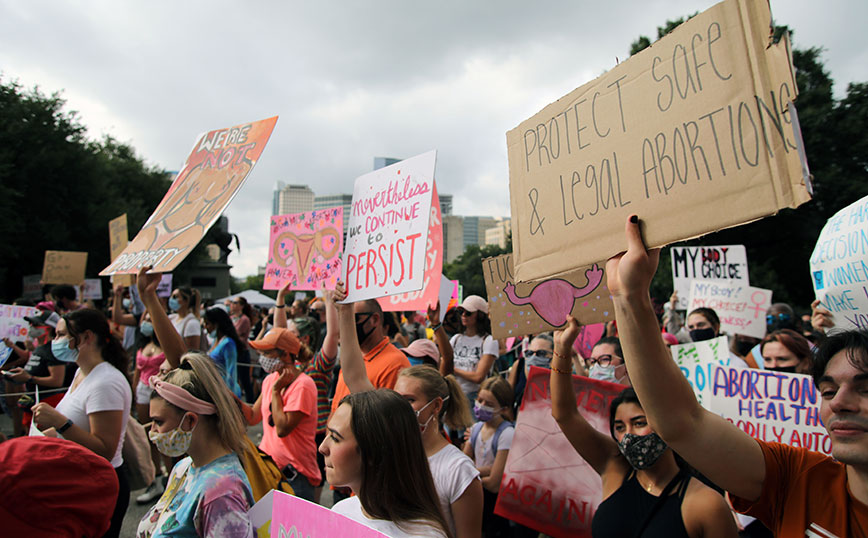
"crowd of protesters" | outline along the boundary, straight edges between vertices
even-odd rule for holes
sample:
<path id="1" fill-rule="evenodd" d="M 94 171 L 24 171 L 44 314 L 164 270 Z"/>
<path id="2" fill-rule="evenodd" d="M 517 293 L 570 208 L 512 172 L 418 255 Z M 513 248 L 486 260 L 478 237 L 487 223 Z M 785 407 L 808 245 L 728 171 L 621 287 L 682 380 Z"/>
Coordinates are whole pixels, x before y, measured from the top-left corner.
<path id="1" fill-rule="evenodd" d="M 591 522 L 593 536 L 832 536 L 863 536 L 868 520 L 868 332 L 846 331 L 824 334 L 836 321 L 816 301 L 799 316 L 791 305 L 774 303 L 767 313 L 767 335 L 761 339 L 722 333 L 719 315 L 709 307 L 678 313 L 675 293 L 665 308 L 655 310 L 648 291 L 660 253 L 644 249 L 635 216 L 625 224 L 629 250 L 608 261 L 607 274 L 617 316 L 585 358 L 574 346 L 580 327 L 571 316 L 562 330 L 515 339 L 509 344 L 492 338 L 488 301 L 472 294 L 452 309 L 432 304 L 426 312 L 384 312 L 376 299 L 347 303 L 342 282 L 309 301 L 286 302 L 289 287 L 280 290 L 272 307 L 260 309 L 238 296 L 216 305 L 206 303 L 197 290 L 181 285 L 166 299 L 156 295 L 160 277 L 142 270 L 132 287 L 117 286 L 104 309 L 80 302 L 73 286 L 54 286 L 36 306 L 26 341 L 3 341 L 12 351 L 2 371 L 7 395 L 3 403 L 13 422 L 12 438 L 0 444 L 4 476 L 17 478 L 23 491 L 41 460 L 11 462 L 45 435 L 43 463 L 57 468 L 45 482 L 57 498 L 79 495 L 74 467 L 56 463 L 61 458 L 95 459 L 77 478 L 103 484 L 96 495 L 107 508 L 99 512 L 72 502 L 58 504 L 80 536 L 117 536 L 130 501 L 129 466 L 122 453 L 131 418 L 147 428 L 155 479 L 133 500 L 151 507 L 136 529 L 137 536 L 255 536 L 247 511 L 258 498 L 246 458 L 256 451 L 246 433 L 249 425 L 262 423 L 261 454 L 271 460 L 297 497 L 323 503 L 325 489 L 335 511 L 391 536 L 536 536 L 538 532 L 494 513 L 530 367 L 549 368 L 553 416 L 572 447 L 602 479 L 602 500 Z M 699 405 L 667 347 L 721 337 L 729 337 L 729 366 L 812 375 L 822 397 L 821 418 L 831 437 L 833 458 L 794 447 L 755 440 Z M 608 433 L 596 430 L 577 409 L 572 375 L 623 384 L 625 389 L 610 404 Z M 37 525 L 3 505 L 15 529 Z"/>

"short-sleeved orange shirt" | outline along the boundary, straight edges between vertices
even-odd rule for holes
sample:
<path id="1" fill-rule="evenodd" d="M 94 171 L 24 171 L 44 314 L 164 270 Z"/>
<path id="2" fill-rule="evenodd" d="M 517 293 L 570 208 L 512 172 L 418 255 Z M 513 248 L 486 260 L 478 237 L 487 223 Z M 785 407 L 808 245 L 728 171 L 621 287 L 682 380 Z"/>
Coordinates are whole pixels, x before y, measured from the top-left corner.
<path id="1" fill-rule="evenodd" d="M 766 467 L 766 473 L 760 498 L 754 503 L 731 495 L 732 505 L 736 510 L 761 520 L 776 536 L 787 537 L 817 536 L 826 537 L 845 537 L 868 536 L 868 507 L 854 498 L 848 487 L 846 466 L 823 454 L 783 444 L 758 441 L 763 451 Z"/>
<path id="2" fill-rule="evenodd" d="M 406 356 L 390 342 L 388 337 L 384 337 L 380 343 L 364 355 L 365 366 L 368 378 L 375 388 L 394 388 L 399 372 L 410 365 Z M 351 393 L 344 381 L 343 369 L 339 375 L 331 408 L 332 414 L 336 410 L 342 398 Z"/>

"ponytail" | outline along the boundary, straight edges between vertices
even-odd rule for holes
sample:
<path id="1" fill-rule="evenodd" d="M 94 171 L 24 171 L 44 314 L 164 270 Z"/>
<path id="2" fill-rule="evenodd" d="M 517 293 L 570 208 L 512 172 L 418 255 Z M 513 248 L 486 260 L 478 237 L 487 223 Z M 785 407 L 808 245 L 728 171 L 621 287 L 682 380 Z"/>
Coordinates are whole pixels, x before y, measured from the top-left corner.
<path id="1" fill-rule="evenodd" d="M 442 424 L 445 424 L 454 429 L 464 429 L 473 424 L 468 402 L 456 379 L 451 375 L 444 377 L 435 369 L 428 365 L 418 365 L 406 368 L 400 372 L 399 376 L 411 377 L 420 381 L 422 390 L 429 401 L 439 396 L 444 402 L 437 420 Z"/>

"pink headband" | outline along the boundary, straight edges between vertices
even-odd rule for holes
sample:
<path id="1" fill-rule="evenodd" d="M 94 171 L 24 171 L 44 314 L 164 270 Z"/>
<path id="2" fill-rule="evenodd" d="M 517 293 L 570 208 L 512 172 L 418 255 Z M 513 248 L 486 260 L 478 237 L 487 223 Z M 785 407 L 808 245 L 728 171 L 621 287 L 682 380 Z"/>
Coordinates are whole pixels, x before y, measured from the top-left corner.
<path id="1" fill-rule="evenodd" d="M 216 414 L 217 410 L 215 405 L 204 401 L 194 396 L 184 388 L 161 380 L 158 376 L 152 376 L 149 380 L 150 387 L 153 387 L 157 394 L 170 403 L 186 411 L 194 412 L 203 415 L 209 415 Z"/>

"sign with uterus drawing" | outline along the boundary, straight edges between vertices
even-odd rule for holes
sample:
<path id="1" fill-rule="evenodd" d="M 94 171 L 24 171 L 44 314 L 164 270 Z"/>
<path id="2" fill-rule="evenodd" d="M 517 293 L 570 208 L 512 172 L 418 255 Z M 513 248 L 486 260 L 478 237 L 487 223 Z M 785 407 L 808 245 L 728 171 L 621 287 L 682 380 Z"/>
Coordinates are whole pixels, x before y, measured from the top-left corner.
<path id="1" fill-rule="evenodd" d="M 482 263 L 491 323 L 492 337 L 499 338 L 539 333 L 565 328 L 567 315 L 571 314 L 582 325 L 615 320 L 612 298 L 608 289 L 604 262 L 578 268 L 559 277 L 537 281 L 519 282 L 514 277 L 512 253 L 484 259 Z"/>
<path id="2" fill-rule="evenodd" d="M 263 289 L 270 290 L 280 289 L 288 284 L 292 290 L 318 290 L 324 282 L 326 289 L 335 289 L 336 280 L 340 277 L 343 223 L 343 207 L 336 207 L 304 213 L 274 216 L 270 217 L 270 243 Z"/>

